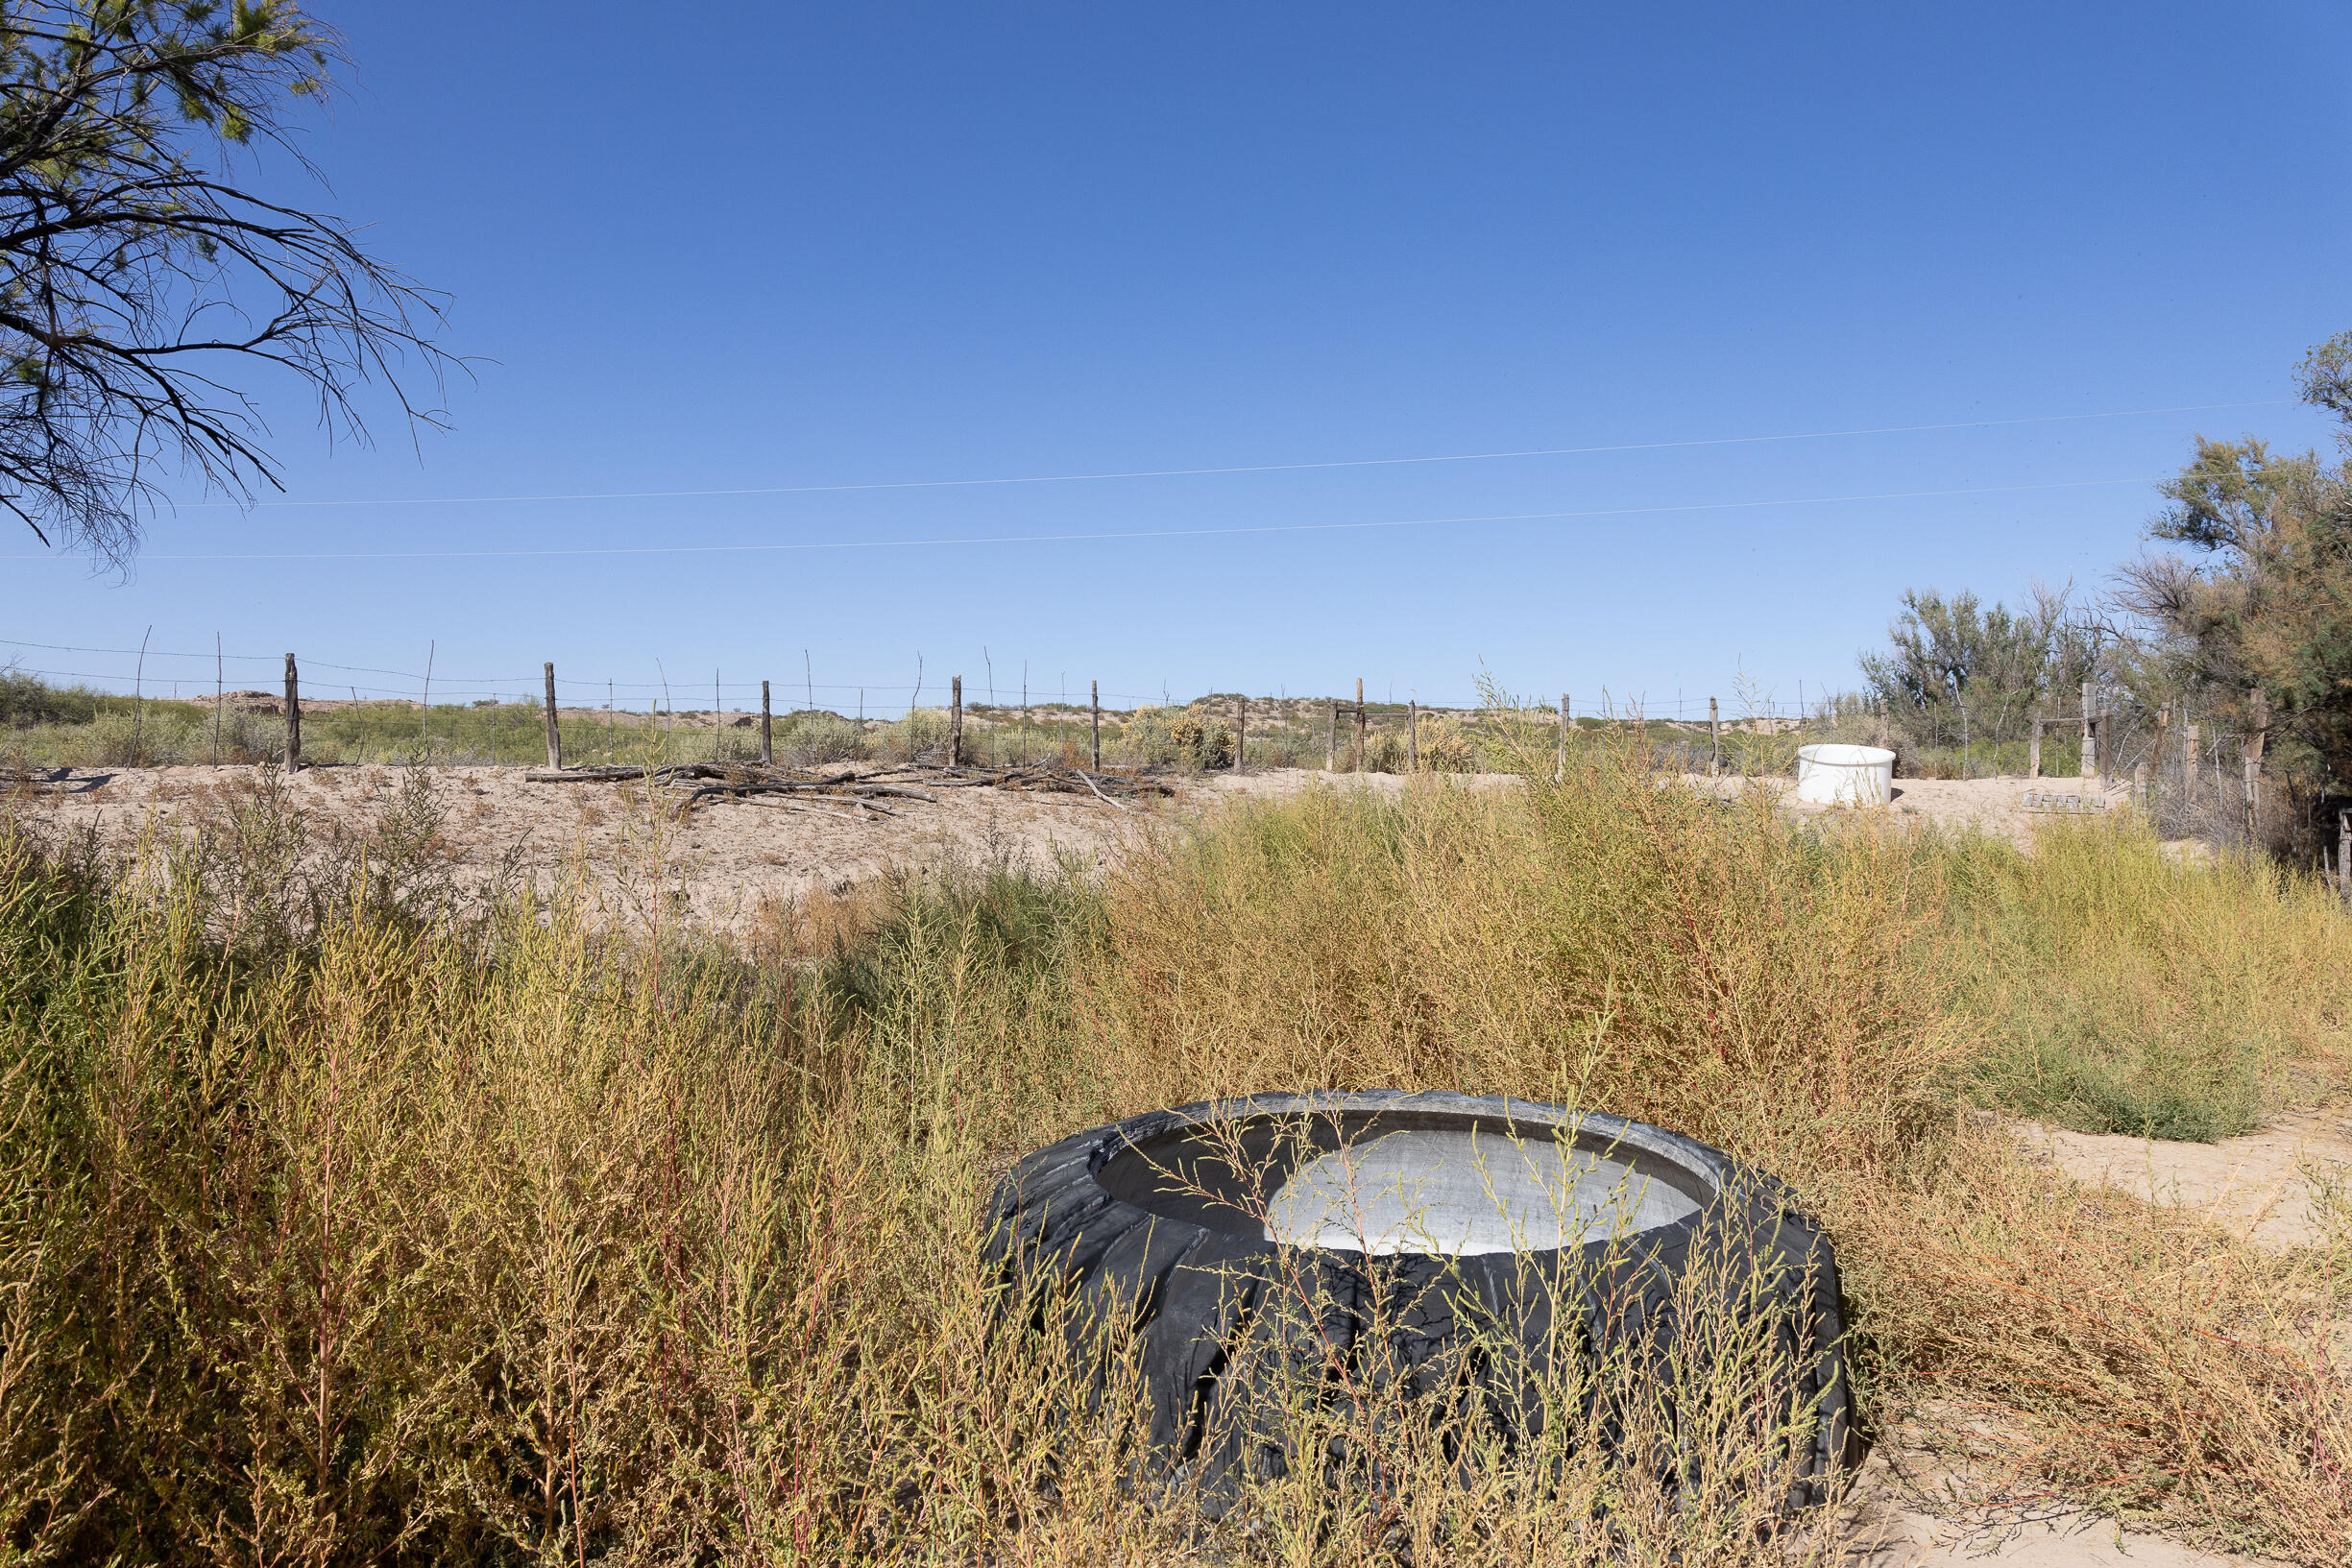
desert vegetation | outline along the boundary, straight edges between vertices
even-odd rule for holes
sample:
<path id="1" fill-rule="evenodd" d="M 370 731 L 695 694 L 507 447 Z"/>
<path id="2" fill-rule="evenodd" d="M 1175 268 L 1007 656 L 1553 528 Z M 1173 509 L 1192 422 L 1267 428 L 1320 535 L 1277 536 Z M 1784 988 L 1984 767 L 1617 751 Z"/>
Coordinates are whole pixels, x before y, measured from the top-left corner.
<path id="1" fill-rule="evenodd" d="M 0 836 L 0 1051 L 7 1201 L 0 1209 L 0 1521 L 21 1561 L 1024 1560 L 1776 1562 L 1831 1558 L 1845 1528 L 1835 1508 L 1765 1531 L 1788 1434 L 1693 1413 L 1736 1408 L 1619 1363 L 1575 1373 L 1550 1396 L 1624 1416 L 1608 1434 L 1565 1420 L 1539 1453 L 1481 1447 L 1477 1424 L 1369 1377 L 1361 1398 L 1304 1394 L 1264 1414 L 1294 1452 L 1333 1457 L 1258 1485 L 1214 1524 L 1135 1484 L 1137 1433 L 1117 1347 L 1006 1328 L 1006 1279 L 981 1263 L 988 1191 L 1019 1151 L 1116 1116 L 1213 1096 L 1329 1085 L 1499 1091 L 1655 1120 L 1781 1173 L 1831 1229 L 1846 1277 L 1864 1433 L 1973 1505 L 2077 1506 L 2305 1564 L 2340 1562 L 2352 1543 L 2352 1423 L 2339 1348 L 2352 1237 L 2267 1253 L 2177 1212 L 2071 1185 L 2020 1150 L 2005 1118 L 2207 1137 L 2337 1092 L 2347 1036 L 2346 924 L 2324 888 L 2268 860 L 2170 858 L 2141 819 L 2051 826 L 2031 852 L 1968 836 L 1786 814 L 1673 784 L 1635 729 L 1598 731 L 1555 777 L 1552 733 L 1502 708 L 1485 725 L 1519 760 L 1523 788 L 1468 790 L 1430 777 L 1394 797 L 1331 789 L 1155 822 L 1107 875 L 987 859 L 802 902 L 743 940 L 696 929 L 659 896 L 666 823 L 648 813 L 636 839 L 650 892 L 623 929 L 590 921 L 576 895 L 510 896 L 478 919 L 435 899 L 424 806 L 388 799 L 379 830 L 344 843 L 297 900 L 268 901 L 269 801 L 196 856 L 109 856 L 12 824 Z M 1717 1396 L 1774 1375 L 1770 1344 L 1740 1344 L 1729 1319 L 1714 1342 Z"/>

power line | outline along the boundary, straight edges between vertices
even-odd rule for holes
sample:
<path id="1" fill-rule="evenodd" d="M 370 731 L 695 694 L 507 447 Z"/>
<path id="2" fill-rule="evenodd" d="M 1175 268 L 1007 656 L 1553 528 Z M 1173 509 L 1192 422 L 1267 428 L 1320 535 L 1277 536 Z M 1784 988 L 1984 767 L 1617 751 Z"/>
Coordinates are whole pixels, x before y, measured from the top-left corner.
<path id="1" fill-rule="evenodd" d="M 867 541 L 836 541 L 768 543 L 352 552 L 252 552 L 146 555 L 148 562 L 352 561 L 520 559 L 797 552 L 830 550 L 1070 543 L 1391 529 L 1512 521 L 1589 519 L 1927 498 L 2154 484 L 2160 477 L 2124 478 L 1656 506 L 1445 517 L 1372 521 L 1304 523 Z M 17 561 L 53 560 L 52 556 L 20 555 L 0 558 Z"/>
<path id="2" fill-rule="evenodd" d="M 550 503 L 619 500 L 705 498 L 1053 484 L 1177 477 L 1197 477 L 1443 464 L 1573 455 L 1593 455 L 2054 423 L 2282 405 L 2291 400 L 2274 398 L 2241 401 L 1817 431 L 1416 456 L 1056 474 L 634 492 L 262 501 L 252 505 L 261 508 L 326 508 Z M 188 502 L 189 507 L 245 507 L 237 501 Z"/>

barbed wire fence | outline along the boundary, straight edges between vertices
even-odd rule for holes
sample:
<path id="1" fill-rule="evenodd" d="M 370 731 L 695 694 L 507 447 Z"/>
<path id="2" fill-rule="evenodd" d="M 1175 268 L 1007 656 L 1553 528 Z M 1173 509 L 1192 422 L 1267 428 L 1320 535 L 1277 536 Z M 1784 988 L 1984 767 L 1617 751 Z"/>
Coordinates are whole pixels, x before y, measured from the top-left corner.
<path id="1" fill-rule="evenodd" d="M 1177 706 L 1169 692 L 1106 691 L 1056 670 L 1050 685 L 1026 667 L 1001 690 L 989 650 L 974 690 L 921 654 L 907 678 L 816 682 L 813 650 L 803 650 L 801 681 L 671 677 L 659 658 L 651 672 L 483 675 L 448 670 L 433 640 L 418 670 L 227 650 L 218 638 L 211 651 L 0 642 L 0 677 L 11 685 L 0 752 L 12 766 L 282 763 L 369 761 L 538 766 L 550 761 L 780 760 L 805 765 L 876 758 L 973 757 L 995 761 L 1190 762 L 1396 772 L 1474 767 L 1499 715 L 1480 697 L 1367 701 L 1361 680 L 1352 698 L 1225 691 Z M 2167 836 L 2265 846 L 2323 868 L 2352 889 L 2352 835 L 2327 797 L 2285 789 L 2262 773 L 2262 736 L 2229 701 L 2146 706 L 2114 684 L 2087 683 L 2076 692 L 1978 692 L 1935 710 L 1901 711 L 1853 690 L 1782 701 L 1742 675 L 1735 697 L 1560 697 L 1516 712 L 1557 724 L 1562 749 L 1589 732 L 1635 724 L 1663 765 L 1688 773 L 1788 774 L 1805 743 L 1863 744 L 1894 750 L 1898 778 L 2065 780 L 2142 804 Z"/>

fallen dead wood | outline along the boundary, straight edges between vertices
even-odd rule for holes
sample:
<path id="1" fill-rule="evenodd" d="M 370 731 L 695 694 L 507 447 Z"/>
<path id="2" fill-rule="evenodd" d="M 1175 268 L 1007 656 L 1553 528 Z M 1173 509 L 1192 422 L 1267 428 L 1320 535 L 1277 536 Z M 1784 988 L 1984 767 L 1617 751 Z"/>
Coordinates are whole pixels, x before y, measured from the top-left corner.
<path id="1" fill-rule="evenodd" d="M 1038 764 L 982 767 L 914 762 L 825 775 L 761 764 L 714 761 L 674 763 L 658 766 L 595 766 L 527 772 L 525 782 L 554 784 L 616 784 L 649 781 L 664 789 L 692 785 L 675 805 L 682 812 L 711 799 L 784 795 L 860 802 L 865 809 L 893 814 L 871 803 L 877 797 L 937 803 L 941 789 L 992 788 L 1011 793 L 1079 797 L 1063 804 L 1086 804 L 1088 797 L 1126 812 L 1122 799 L 1175 795 L 1174 784 L 1145 770 L 1095 771 Z"/>

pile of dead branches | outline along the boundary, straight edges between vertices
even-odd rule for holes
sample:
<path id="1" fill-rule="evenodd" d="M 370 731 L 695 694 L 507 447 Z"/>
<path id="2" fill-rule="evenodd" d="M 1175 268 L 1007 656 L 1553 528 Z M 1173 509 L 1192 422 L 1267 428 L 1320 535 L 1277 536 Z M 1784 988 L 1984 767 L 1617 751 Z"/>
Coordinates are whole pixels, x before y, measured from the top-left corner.
<path id="1" fill-rule="evenodd" d="M 938 803 L 937 789 L 989 787 L 1033 795 L 1070 795 L 1075 805 L 1100 801 L 1126 811 L 1123 799 L 1174 795 L 1174 786 L 1149 770 L 1094 771 L 1040 764 L 995 767 L 950 766 L 920 763 L 826 773 L 744 762 L 690 762 L 652 767 L 607 765 L 526 773 L 525 782 L 566 784 L 646 782 L 671 797 L 669 804 L 681 813 L 712 800 L 732 799 L 860 820 L 900 814 L 883 801 Z M 846 811 L 814 804 L 821 801 L 850 808 Z"/>

